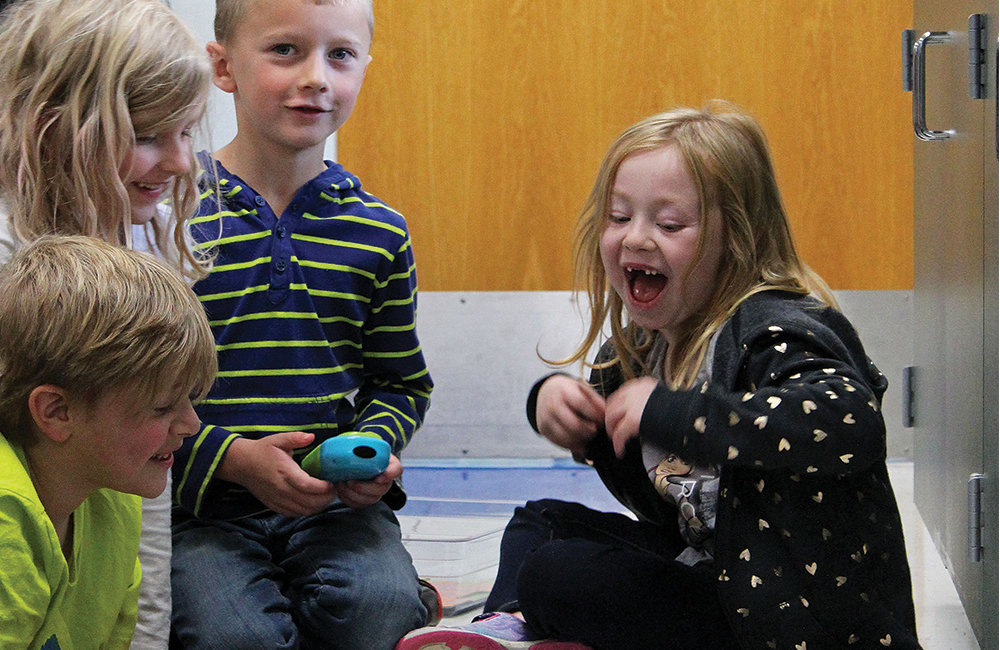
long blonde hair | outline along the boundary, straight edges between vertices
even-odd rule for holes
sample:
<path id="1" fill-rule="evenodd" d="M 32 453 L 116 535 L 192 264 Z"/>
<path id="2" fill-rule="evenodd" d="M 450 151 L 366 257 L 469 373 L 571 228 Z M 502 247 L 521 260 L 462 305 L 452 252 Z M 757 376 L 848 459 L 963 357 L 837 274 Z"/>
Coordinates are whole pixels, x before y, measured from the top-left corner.
<path id="1" fill-rule="evenodd" d="M 600 239 L 607 222 L 611 195 L 619 166 L 630 155 L 673 145 L 680 151 L 698 188 L 703 221 L 713 207 L 722 215 L 724 249 L 716 284 L 706 307 L 687 321 L 676 344 L 668 349 L 671 387 L 691 388 L 713 334 L 724 325 L 735 308 L 746 298 L 760 291 L 778 289 L 801 294 L 811 294 L 835 308 L 836 302 L 826 283 L 797 256 L 774 173 L 765 135 L 755 119 L 724 102 L 714 102 L 701 110 L 680 108 L 651 116 L 626 129 L 612 144 L 602 162 L 592 190 L 579 219 L 574 240 L 574 265 L 575 291 L 587 290 L 591 319 L 584 340 L 570 357 L 551 363 L 562 364 L 584 361 L 595 343 L 603 337 L 604 325 L 610 316 L 611 340 L 617 355 L 604 366 L 618 364 L 626 380 L 650 371 L 645 359 L 657 335 L 628 321 L 622 298 L 610 287 L 600 253 Z M 701 231 L 695 262 L 703 253 L 705 228 Z"/>
<path id="2" fill-rule="evenodd" d="M 20 0 L 2 13 L 0 48 L 0 195 L 9 206 L 14 233 L 25 242 L 47 233 L 91 235 L 121 245 L 131 246 L 131 207 L 121 176 L 123 164 L 136 142 L 136 137 L 192 121 L 200 122 L 206 107 L 211 74 L 207 55 L 189 30 L 160 0 Z M 191 279 L 205 274 L 207 262 L 191 252 L 186 222 L 198 208 L 198 164 L 192 152 L 189 172 L 174 179 L 171 218 L 165 225 L 152 220 L 154 244 L 170 263 Z"/>

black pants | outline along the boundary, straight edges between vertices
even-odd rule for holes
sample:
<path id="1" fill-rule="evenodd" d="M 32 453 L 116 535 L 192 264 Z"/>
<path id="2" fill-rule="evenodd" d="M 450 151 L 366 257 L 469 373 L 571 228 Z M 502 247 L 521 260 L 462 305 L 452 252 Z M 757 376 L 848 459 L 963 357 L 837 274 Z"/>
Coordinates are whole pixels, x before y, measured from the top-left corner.
<path id="1" fill-rule="evenodd" d="M 531 627 L 550 638 L 585 643 L 598 650 L 642 650 L 709 648 L 722 650 L 739 647 L 727 623 L 716 593 L 716 578 L 710 564 L 688 567 L 672 559 L 682 550 L 674 536 L 665 535 L 661 527 L 614 513 L 597 512 L 579 504 L 543 499 L 517 508 L 503 535 L 498 576 L 484 607 L 485 611 L 521 611 Z"/>

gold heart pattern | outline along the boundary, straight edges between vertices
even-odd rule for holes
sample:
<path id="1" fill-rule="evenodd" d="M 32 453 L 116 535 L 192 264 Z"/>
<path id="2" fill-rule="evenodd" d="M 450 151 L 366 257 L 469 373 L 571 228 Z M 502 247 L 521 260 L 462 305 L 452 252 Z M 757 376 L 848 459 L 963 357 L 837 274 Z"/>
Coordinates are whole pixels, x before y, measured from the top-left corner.
<path id="1" fill-rule="evenodd" d="M 867 368 L 844 368 L 845 359 L 831 361 L 829 356 L 804 351 L 797 338 L 785 336 L 781 327 L 770 327 L 770 348 L 764 347 L 770 366 L 755 381 L 747 376 L 742 391 L 734 395 L 729 410 L 712 410 L 713 430 L 708 433 L 708 410 L 691 415 L 697 433 L 732 436 L 723 447 L 727 461 L 738 461 L 741 470 L 762 472 L 719 488 L 721 500 L 731 490 L 728 506 L 735 517 L 741 518 L 740 546 L 731 549 L 727 569 L 717 575 L 722 590 L 744 594 L 746 600 L 731 605 L 748 627 L 765 611 L 755 601 L 799 583 L 801 591 L 787 591 L 782 603 L 769 602 L 767 607 L 804 615 L 802 608 L 810 608 L 810 600 L 822 602 L 822 592 L 840 588 L 864 607 L 864 600 L 857 600 L 868 583 L 851 572 L 868 562 L 866 544 L 843 548 L 846 538 L 841 520 L 824 521 L 822 512 L 832 507 L 855 506 L 844 503 L 839 478 L 850 468 L 869 463 L 869 453 L 848 444 L 847 427 L 864 427 L 866 434 L 872 422 L 870 409 L 880 408 L 864 379 L 852 379 Z M 892 640 L 884 628 L 866 631 L 858 627 L 844 630 L 837 642 L 847 645 L 890 647 Z M 816 550 L 788 563 L 769 551 L 768 543 Z M 757 638 L 762 647 L 807 649 L 807 639 Z M 865 487 L 867 501 L 860 501 L 859 524 L 867 526 L 874 513 L 872 496 Z M 711 403 L 718 395 L 700 383 L 701 393 Z M 797 527 L 800 518 L 809 518 L 810 526 Z M 799 365 L 793 373 L 787 372 L 791 363 Z M 721 431 L 721 422 L 728 422 L 728 431 Z M 759 532 L 751 532 L 755 518 Z M 885 549 L 880 543 L 874 555 Z M 779 467 L 789 471 L 771 473 Z M 878 522 L 885 519 L 879 509 Z"/>

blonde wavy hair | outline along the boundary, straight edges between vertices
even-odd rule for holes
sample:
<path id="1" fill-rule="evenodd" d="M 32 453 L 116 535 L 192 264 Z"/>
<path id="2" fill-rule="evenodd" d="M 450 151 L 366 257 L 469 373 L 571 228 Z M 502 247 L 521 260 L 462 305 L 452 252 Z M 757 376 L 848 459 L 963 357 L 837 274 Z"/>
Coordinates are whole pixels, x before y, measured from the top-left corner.
<path id="1" fill-rule="evenodd" d="M 136 408 L 148 407 L 157 392 L 177 388 L 197 399 L 208 393 L 218 369 L 215 342 L 203 309 L 196 296 L 177 273 L 155 257 L 90 237 L 45 235 L 20 248 L 0 272 L 0 332 L 0 432 L 9 439 L 28 444 L 34 439 L 27 399 L 36 386 L 49 384 L 61 387 L 73 397 L 91 405 L 111 391 L 127 389 L 137 396 Z"/>
<path id="2" fill-rule="evenodd" d="M 0 177 L 0 195 L 9 207 L 14 233 L 25 242 L 47 233 L 88 235 L 131 247 L 131 213 L 129 197 L 121 178 L 122 169 L 139 137 L 191 122 L 202 123 L 212 76 L 207 56 L 190 31 L 161 0 L 19 0 L 0 14 Z M 163 223 L 154 218 L 152 244 L 186 276 L 194 280 L 206 274 L 208 261 L 192 252 L 186 223 L 198 208 L 198 164 L 192 152 L 189 172 L 174 179 L 170 218 Z"/>
<path id="3" fill-rule="evenodd" d="M 671 375 L 668 381 L 672 388 L 691 388 L 713 335 L 723 326 L 737 306 L 750 295 L 767 290 L 780 290 L 812 295 L 831 306 L 838 306 L 827 284 L 798 257 L 775 176 L 765 135 L 755 119 L 726 102 L 714 101 L 702 109 L 679 108 L 651 116 L 626 129 L 608 149 L 579 220 L 574 240 L 574 269 L 575 291 L 587 291 L 590 310 L 590 323 L 583 342 L 569 358 L 549 362 L 559 366 L 580 361 L 591 367 L 585 356 L 603 336 L 604 324 L 610 317 L 611 337 L 616 355 L 600 367 L 618 364 L 626 380 L 650 371 L 646 358 L 657 334 L 629 322 L 621 297 L 610 287 L 600 253 L 600 240 L 607 223 L 611 196 L 618 168 L 629 155 L 675 145 L 686 163 L 698 189 L 702 220 L 716 207 L 722 218 L 724 247 L 717 282 L 705 308 L 686 322 L 676 344 L 667 350 Z M 706 230 L 702 229 L 693 266 L 702 255 Z"/>

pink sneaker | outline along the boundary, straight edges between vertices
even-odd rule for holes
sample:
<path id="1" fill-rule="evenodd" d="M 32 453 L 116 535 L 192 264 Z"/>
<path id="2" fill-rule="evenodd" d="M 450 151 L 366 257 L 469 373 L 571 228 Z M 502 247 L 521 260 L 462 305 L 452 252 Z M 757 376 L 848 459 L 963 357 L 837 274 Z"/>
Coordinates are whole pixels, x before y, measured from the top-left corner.
<path id="1" fill-rule="evenodd" d="M 395 650 L 593 650 L 588 646 L 578 643 L 541 639 L 520 619 L 512 615 L 504 613 L 489 613 L 476 617 L 469 625 L 450 627 L 425 627 L 410 632 L 396 645 Z"/>

